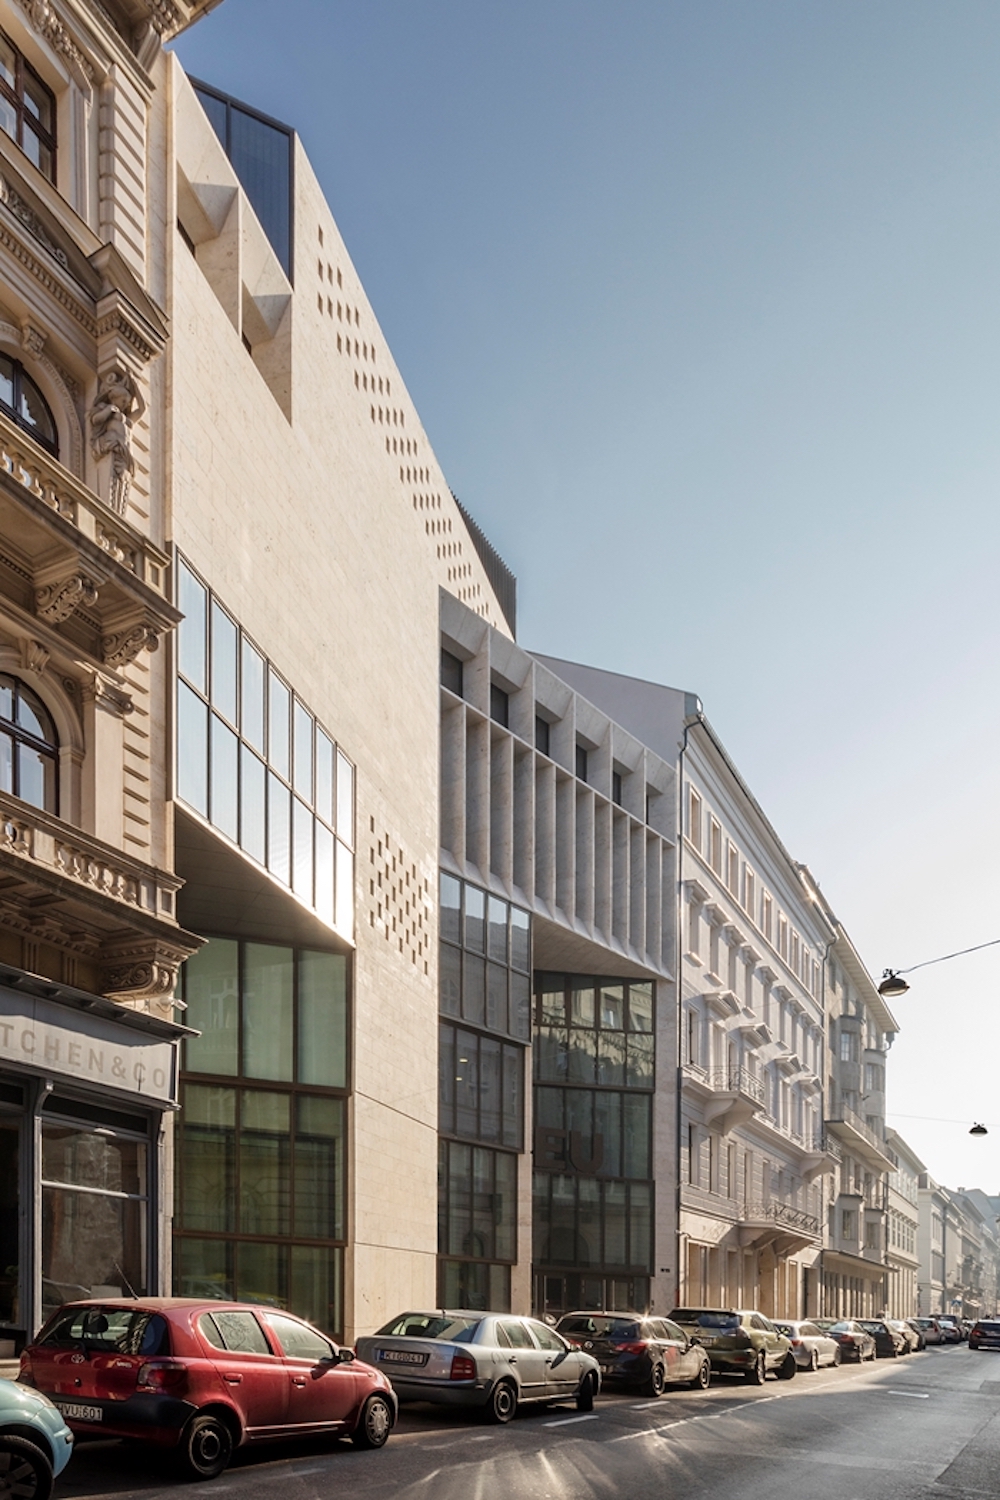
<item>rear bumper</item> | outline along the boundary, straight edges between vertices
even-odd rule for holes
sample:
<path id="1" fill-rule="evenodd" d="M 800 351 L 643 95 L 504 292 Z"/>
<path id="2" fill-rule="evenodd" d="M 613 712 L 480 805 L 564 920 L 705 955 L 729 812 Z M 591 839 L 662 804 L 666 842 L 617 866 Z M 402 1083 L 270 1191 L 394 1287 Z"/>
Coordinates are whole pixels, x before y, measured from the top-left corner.
<path id="1" fill-rule="evenodd" d="M 122 1401 L 115 1401 L 88 1397 L 84 1404 L 101 1410 L 101 1420 L 94 1422 L 68 1417 L 64 1418 L 71 1432 L 80 1437 L 136 1437 L 163 1446 L 174 1446 L 178 1441 L 182 1429 L 198 1409 L 192 1404 L 170 1396 L 150 1393 L 136 1395 Z M 57 1405 L 70 1399 L 57 1393 L 44 1392 Z"/>
<path id="2" fill-rule="evenodd" d="M 711 1348 L 706 1350 L 712 1368 L 721 1372 L 730 1371 L 744 1372 L 748 1369 L 753 1367 L 760 1351 L 752 1347 L 747 1349 L 718 1350 Z"/>
<path id="3" fill-rule="evenodd" d="M 399 1401 L 420 1401 L 451 1406 L 476 1407 L 486 1405 L 492 1390 L 493 1382 L 412 1381 L 396 1378 L 392 1380 L 393 1390 Z"/>

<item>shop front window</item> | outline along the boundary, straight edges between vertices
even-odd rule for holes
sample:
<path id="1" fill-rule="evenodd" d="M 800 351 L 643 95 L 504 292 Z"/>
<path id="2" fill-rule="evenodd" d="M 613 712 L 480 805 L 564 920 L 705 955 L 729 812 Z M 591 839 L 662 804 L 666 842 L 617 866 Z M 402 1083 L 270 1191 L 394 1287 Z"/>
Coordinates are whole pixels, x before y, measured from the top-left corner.
<path id="1" fill-rule="evenodd" d="M 19 1222 L 18 1210 L 19 1192 L 19 1127 L 16 1121 L 0 1118 L 0 1339 L 3 1325 L 18 1327 L 20 1323 L 19 1252 L 18 1238 Z"/>

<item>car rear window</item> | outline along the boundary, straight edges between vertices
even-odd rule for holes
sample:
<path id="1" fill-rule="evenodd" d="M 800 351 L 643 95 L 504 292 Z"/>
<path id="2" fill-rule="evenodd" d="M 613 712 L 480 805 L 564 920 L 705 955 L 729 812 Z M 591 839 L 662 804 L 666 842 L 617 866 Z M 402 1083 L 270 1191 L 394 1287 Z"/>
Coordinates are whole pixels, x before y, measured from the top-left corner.
<path id="1" fill-rule="evenodd" d="M 37 1343 L 46 1346 L 81 1346 L 94 1351 L 105 1350 L 126 1354 L 157 1355 L 169 1352 L 168 1322 L 159 1314 L 135 1309 L 104 1308 L 99 1307 L 71 1308 L 57 1315 L 47 1329 L 43 1329 Z"/>
<path id="2" fill-rule="evenodd" d="M 670 1316 L 671 1320 L 680 1324 L 693 1324 L 708 1329 L 736 1329 L 739 1325 L 739 1316 L 733 1312 L 686 1309 L 681 1308 L 673 1310 Z"/>
<path id="3" fill-rule="evenodd" d="M 635 1321 L 588 1315 L 560 1320 L 558 1331 L 566 1336 L 633 1340 L 639 1338 L 639 1327 Z"/>
<path id="4" fill-rule="evenodd" d="M 774 1327 L 777 1331 L 787 1337 L 793 1337 L 797 1336 L 793 1325 L 789 1323 L 779 1322 L 775 1322 Z"/>
<path id="5" fill-rule="evenodd" d="M 860 1326 L 867 1331 L 873 1334 L 886 1331 L 886 1325 L 882 1321 L 866 1320 L 859 1320 Z"/>
<path id="6" fill-rule="evenodd" d="M 975 1326 L 975 1331 L 988 1332 L 992 1334 L 996 1334 L 1000 1333 L 1000 1321 L 984 1320 L 980 1320 Z"/>
<path id="7" fill-rule="evenodd" d="M 834 1323 L 829 1331 L 832 1332 L 853 1332 L 855 1326 L 850 1320 Z"/>
<path id="8" fill-rule="evenodd" d="M 471 1342 L 482 1321 L 478 1318 L 414 1313 L 406 1313 L 377 1330 L 376 1336 L 409 1337 L 456 1342 Z"/>

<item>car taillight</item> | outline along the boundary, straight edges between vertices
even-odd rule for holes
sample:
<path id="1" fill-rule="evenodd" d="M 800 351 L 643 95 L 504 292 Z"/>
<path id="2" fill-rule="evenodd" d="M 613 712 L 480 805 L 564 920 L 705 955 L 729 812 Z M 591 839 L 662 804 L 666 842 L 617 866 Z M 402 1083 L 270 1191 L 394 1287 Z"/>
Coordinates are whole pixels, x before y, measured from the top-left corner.
<path id="1" fill-rule="evenodd" d="M 790 1341 L 792 1347 L 800 1347 L 803 1342 L 801 1338 L 791 1338 Z"/>
<path id="2" fill-rule="evenodd" d="M 17 1379 L 20 1384 L 33 1387 L 35 1383 L 33 1376 L 30 1358 L 26 1352 L 21 1354 L 20 1359 L 19 1373 Z"/>
<path id="3" fill-rule="evenodd" d="M 450 1380 L 459 1380 L 476 1379 L 477 1369 L 475 1361 L 472 1357 L 457 1354 L 453 1356 L 450 1372 Z"/>
<path id="4" fill-rule="evenodd" d="M 160 1362 L 146 1363 L 139 1367 L 137 1378 L 137 1386 L 144 1389 L 161 1390 L 177 1386 L 185 1379 L 187 1373 L 186 1366 L 180 1363 Z"/>
<path id="5" fill-rule="evenodd" d="M 648 1344 L 644 1341 L 631 1341 L 627 1342 L 617 1343 L 613 1346 L 617 1351 L 638 1354 L 644 1353 L 648 1349 Z"/>
<path id="6" fill-rule="evenodd" d="M 853 1344 L 855 1341 L 855 1336 L 851 1334 L 841 1333 L 836 1336 L 841 1343 L 848 1344 Z"/>

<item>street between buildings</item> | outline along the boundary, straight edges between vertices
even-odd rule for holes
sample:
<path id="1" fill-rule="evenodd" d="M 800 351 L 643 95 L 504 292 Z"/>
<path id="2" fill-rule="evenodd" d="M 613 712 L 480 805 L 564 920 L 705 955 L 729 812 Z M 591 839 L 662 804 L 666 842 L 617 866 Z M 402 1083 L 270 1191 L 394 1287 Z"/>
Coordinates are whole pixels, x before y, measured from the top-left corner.
<path id="1" fill-rule="evenodd" d="M 1000 1356 L 953 1345 L 863 1368 L 842 1366 L 755 1389 L 717 1375 L 708 1393 L 672 1392 L 655 1401 L 628 1395 L 601 1396 L 594 1414 L 580 1415 L 570 1406 L 521 1414 L 507 1427 L 487 1427 L 473 1415 L 408 1407 L 384 1451 L 360 1454 L 345 1444 L 300 1443 L 239 1455 L 229 1473 L 202 1488 L 206 1495 L 252 1497 L 272 1493 L 276 1484 L 296 1500 L 329 1495 L 333 1486 L 375 1500 L 488 1500 L 586 1500 L 627 1494 L 636 1499 L 670 1496 L 782 1500 L 808 1493 L 812 1500 L 976 1500 L 996 1496 L 1000 1459 Z M 151 1498 L 176 1488 L 160 1456 L 103 1443 L 80 1446 L 59 1486 L 59 1500 Z"/>

